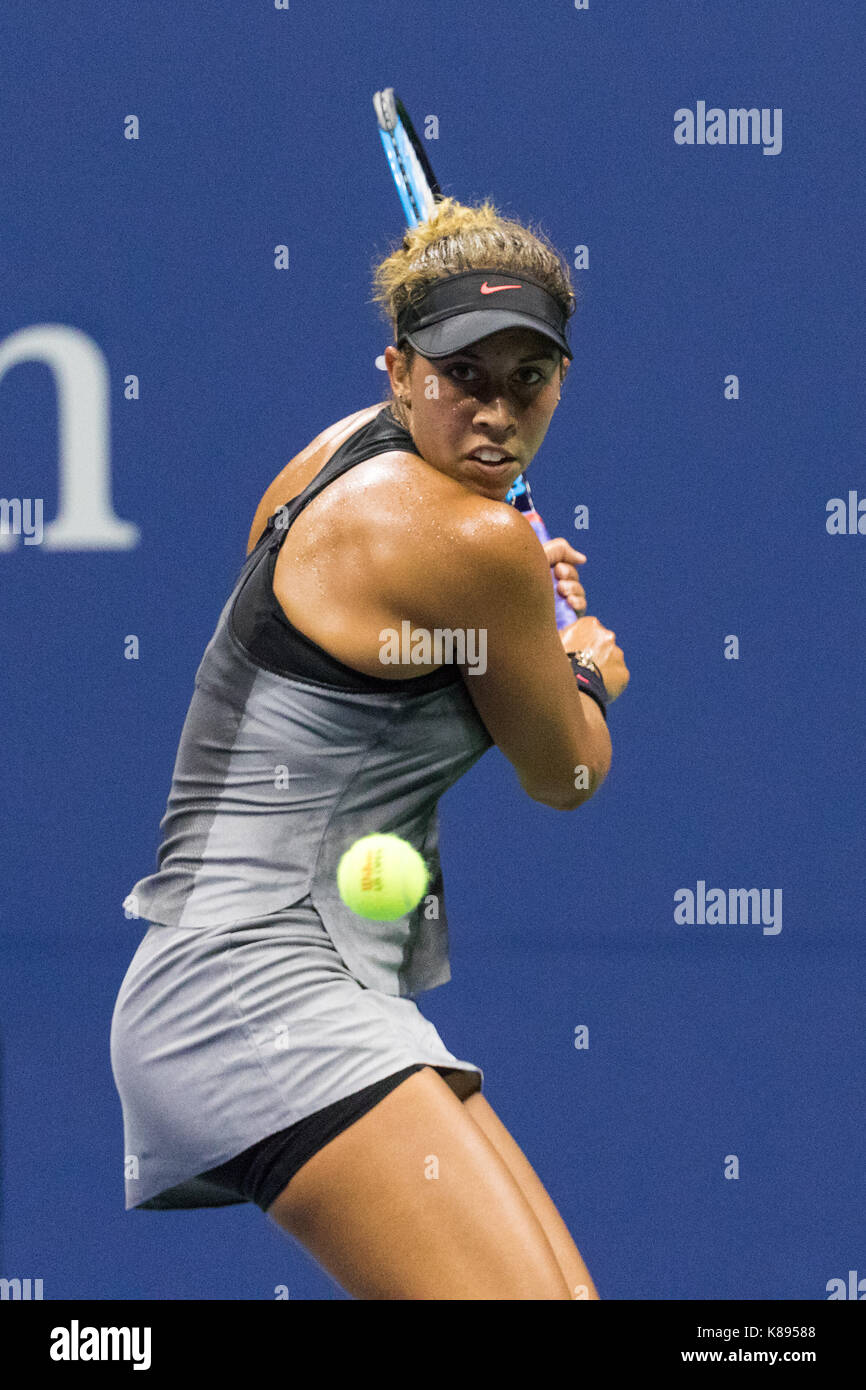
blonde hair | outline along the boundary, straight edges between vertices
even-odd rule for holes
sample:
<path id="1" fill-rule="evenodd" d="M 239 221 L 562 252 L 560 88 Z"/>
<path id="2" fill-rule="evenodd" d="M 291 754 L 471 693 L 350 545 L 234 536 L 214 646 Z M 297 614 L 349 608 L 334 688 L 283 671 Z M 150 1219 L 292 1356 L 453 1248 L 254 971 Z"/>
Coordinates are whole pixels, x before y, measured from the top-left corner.
<path id="1" fill-rule="evenodd" d="M 396 338 L 397 317 L 407 304 L 417 302 L 434 282 L 465 270 L 484 269 L 532 276 L 546 288 L 569 318 L 578 306 L 567 263 L 540 227 L 526 226 L 516 220 L 502 216 L 488 199 L 475 206 L 462 204 L 448 196 L 438 203 L 428 220 L 406 231 L 401 244 L 373 268 L 373 301 L 379 305 Z M 410 366 L 415 353 L 408 342 L 402 348 Z"/>

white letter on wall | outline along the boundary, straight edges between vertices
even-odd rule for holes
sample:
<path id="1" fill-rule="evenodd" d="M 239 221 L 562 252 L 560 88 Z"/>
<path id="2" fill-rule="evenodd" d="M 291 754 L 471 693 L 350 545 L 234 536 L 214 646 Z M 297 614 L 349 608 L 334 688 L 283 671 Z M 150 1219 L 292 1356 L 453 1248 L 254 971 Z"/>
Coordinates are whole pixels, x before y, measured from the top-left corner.
<path id="1" fill-rule="evenodd" d="M 9 369 L 25 361 L 44 362 L 53 373 L 57 395 L 59 431 L 59 471 L 58 516 L 44 527 L 43 550 L 119 550 L 135 548 L 141 537 L 137 525 L 120 520 L 114 512 L 110 494 L 110 463 L 109 440 L 110 418 L 109 375 L 104 353 L 86 333 L 66 325 L 48 323 L 19 330 L 0 342 L 0 382 Z M 15 535 L 0 535 L 0 551 L 9 549 L 19 541 Z"/>

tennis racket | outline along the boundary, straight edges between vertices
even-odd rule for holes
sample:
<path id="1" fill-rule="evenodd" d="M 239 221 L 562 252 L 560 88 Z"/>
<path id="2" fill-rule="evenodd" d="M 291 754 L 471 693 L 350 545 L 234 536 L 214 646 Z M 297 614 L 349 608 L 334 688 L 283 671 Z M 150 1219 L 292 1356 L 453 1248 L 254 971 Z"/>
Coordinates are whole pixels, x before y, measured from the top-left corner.
<path id="1" fill-rule="evenodd" d="M 381 140 L 402 206 L 407 225 L 412 227 L 427 219 L 443 195 L 432 169 L 427 153 L 412 124 L 405 107 L 393 89 L 387 88 L 374 93 L 373 101 Z M 550 537 L 539 514 L 534 507 L 528 483 L 522 473 L 510 488 L 505 500 L 523 513 L 542 543 L 548 542 Z M 562 629 L 577 620 L 580 615 L 573 610 L 556 588 L 557 580 L 551 569 L 554 592 L 557 629 Z"/>

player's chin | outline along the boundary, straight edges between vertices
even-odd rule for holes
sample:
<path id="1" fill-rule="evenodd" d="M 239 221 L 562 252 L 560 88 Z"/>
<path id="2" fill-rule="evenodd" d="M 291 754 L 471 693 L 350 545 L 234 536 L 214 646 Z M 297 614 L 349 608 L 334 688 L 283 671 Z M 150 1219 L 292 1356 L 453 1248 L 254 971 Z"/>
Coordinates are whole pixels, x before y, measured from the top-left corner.
<path id="1" fill-rule="evenodd" d="M 470 457 L 462 460 L 461 465 L 462 480 L 485 495 L 503 499 L 521 472 L 515 472 L 515 464 L 512 459 L 498 465 L 486 465 L 480 461 Z"/>

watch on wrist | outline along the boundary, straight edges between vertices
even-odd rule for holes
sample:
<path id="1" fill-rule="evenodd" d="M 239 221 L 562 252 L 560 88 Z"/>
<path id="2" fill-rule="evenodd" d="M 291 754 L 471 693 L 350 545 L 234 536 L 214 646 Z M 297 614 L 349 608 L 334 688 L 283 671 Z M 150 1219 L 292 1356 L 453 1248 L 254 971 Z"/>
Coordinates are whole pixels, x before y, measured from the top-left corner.
<path id="1" fill-rule="evenodd" d="M 571 659 L 581 666 L 589 669 L 597 674 L 603 680 L 602 672 L 593 659 L 590 650 L 578 650 L 567 653 Z"/>

